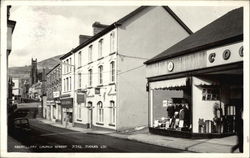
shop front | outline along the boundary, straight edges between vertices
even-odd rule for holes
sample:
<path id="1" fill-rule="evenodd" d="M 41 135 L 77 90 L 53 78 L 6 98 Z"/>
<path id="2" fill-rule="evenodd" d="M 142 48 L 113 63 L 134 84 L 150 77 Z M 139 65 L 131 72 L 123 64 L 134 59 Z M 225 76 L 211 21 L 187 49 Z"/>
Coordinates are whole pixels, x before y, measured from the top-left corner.
<path id="1" fill-rule="evenodd" d="M 55 104 L 53 100 L 47 100 L 45 110 L 45 118 L 48 120 L 52 120 L 53 116 L 52 118 L 53 110 L 53 105 Z"/>
<path id="2" fill-rule="evenodd" d="M 153 133 L 180 137 L 197 138 L 202 138 L 221 137 L 234 134 L 243 130 L 242 122 L 243 100 L 243 10 L 241 7 L 230 12 L 206 26 L 197 32 L 183 40 L 151 59 L 145 62 L 146 66 L 147 88 L 149 95 L 149 130 Z"/>
<path id="3" fill-rule="evenodd" d="M 238 44 L 229 45 L 218 49 L 214 49 L 206 51 L 206 55 L 202 55 L 198 53 L 193 54 L 193 58 L 183 56 L 171 59 L 165 62 L 175 64 L 177 73 L 170 73 L 164 76 L 159 76 L 148 78 L 149 102 L 149 126 L 151 132 L 161 134 L 182 137 L 204 138 L 205 137 L 221 137 L 235 134 L 238 127 L 243 109 L 243 59 L 238 52 L 242 50 L 242 43 L 236 43 Z M 193 63 L 193 60 L 197 60 L 201 61 L 199 68 L 186 71 L 181 71 L 183 63 L 178 61 L 183 61 L 183 58 L 187 59 L 185 62 Z M 215 55 L 222 58 L 221 61 L 212 63 L 209 59 L 209 54 L 212 52 L 219 52 Z M 231 61 L 223 59 L 223 55 L 224 50 L 231 50 L 231 53 L 235 53 L 237 55 L 231 55 Z M 174 69 L 168 69 L 169 72 L 174 72 Z M 157 66 L 157 68 L 163 69 L 164 67 Z M 164 65 L 161 62 L 160 65 Z"/>
<path id="4" fill-rule="evenodd" d="M 168 130 L 175 131 L 184 131 L 189 132 L 192 130 L 191 121 L 192 116 L 191 91 L 190 79 L 187 77 L 183 77 L 185 78 L 180 78 L 176 79 L 153 82 L 150 83 L 150 98 L 152 106 L 151 113 L 152 127 L 156 129 Z"/>
<path id="5" fill-rule="evenodd" d="M 66 127 L 72 127 L 73 123 L 73 98 L 61 98 L 61 108 L 62 124 Z"/>

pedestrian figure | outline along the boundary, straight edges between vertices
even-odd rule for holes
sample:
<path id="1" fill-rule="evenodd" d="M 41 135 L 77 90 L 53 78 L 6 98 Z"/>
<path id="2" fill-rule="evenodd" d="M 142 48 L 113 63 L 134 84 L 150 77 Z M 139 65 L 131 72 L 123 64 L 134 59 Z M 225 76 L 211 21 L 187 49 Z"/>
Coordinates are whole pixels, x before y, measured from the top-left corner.
<path id="1" fill-rule="evenodd" d="M 233 153 L 238 147 L 239 149 L 239 150 L 242 154 L 243 152 L 243 122 L 242 113 L 243 111 L 242 106 L 239 111 L 239 112 L 236 113 L 236 121 L 235 125 L 237 137 L 237 144 L 232 147 L 231 152 Z"/>
<path id="2" fill-rule="evenodd" d="M 65 121 L 65 126 L 67 129 L 68 126 L 69 118 L 68 114 L 66 114 Z"/>

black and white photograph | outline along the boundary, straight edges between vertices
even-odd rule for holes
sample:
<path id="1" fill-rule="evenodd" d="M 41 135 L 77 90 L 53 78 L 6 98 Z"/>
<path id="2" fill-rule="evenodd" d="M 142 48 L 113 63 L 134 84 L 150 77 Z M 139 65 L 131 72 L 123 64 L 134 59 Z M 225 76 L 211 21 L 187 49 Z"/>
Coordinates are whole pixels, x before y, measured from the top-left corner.
<path id="1" fill-rule="evenodd" d="M 245 158 L 249 157 L 249 1 L 159 1 L 155 2 L 145 1 L 44 1 L 27 1 L 3 0 L 1 4 L 1 112 L 1 157 L 86 157 L 120 157 L 124 156 L 137 157 L 211 157 L 207 153 L 224 157 L 236 157 Z"/>

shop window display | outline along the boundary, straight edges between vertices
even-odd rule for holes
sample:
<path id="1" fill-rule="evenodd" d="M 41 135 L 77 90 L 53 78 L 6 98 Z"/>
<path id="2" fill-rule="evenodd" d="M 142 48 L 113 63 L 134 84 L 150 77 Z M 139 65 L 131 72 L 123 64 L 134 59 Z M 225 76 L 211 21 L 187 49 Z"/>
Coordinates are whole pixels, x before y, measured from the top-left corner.
<path id="1" fill-rule="evenodd" d="M 206 88 L 202 89 L 202 100 L 219 100 L 219 89 L 217 88 Z"/>
<path id="2" fill-rule="evenodd" d="M 181 131 L 191 131 L 191 122 L 190 124 L 191 111 L 187 102 L 182 98 L 170 98 L 172 99 L 168 99 L 166 103 L 165 101 L 166 111 L 166 116 L 159 119 L 155 119 L 154 122 L 154 128 L 156 128 Z"/>

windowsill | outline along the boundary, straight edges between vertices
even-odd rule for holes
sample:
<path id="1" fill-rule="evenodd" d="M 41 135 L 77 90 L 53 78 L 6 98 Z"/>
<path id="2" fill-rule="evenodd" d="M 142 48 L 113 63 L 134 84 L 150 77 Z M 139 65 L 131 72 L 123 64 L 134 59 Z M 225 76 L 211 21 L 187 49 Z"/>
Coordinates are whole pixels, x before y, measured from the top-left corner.
<path id="1" fill-rule="evenodd" d="M 97 85 L 97 87 L 103 87 L 103 84 L 99 84 L 101 85 Z"/>
<path id="2" fill-rule="evenodd" d="M 107 125 L 115 127 L 115 124 L 114 123 L 110 123 Z"/>
<path id="3" fill-rule="evenodd" d="M 92 62 L 94 61 L 90 61 L 90 62 L 87 63 L 89 64 L 94 63 Z"/>
<path id="4" fill-rule="evenodd" d="M 72 91 L 65 91 L 62 93 L 70 93 Z"/>
<path id="5" fill-rule="evenodd" d="M 77 119 L 78 122 L 82 122 L 82 120 Z"/>
<path id="6" fill-rule="evenodd" d="M 104 123 L 96 122 L 97 125 L 104 125 Z"/>
<path id="7" fill-rule="evenodd" d="M 89 89 L 94 88 L 91 86 L 89 87 L 86 88 Z"/>
<path id="8" fill-rule="evenodd" d="M 110 56 L 117 53 L 116 52 L 116 51 L 113 52 L 108 54 L 110 55 Z"/>
<path id="9" fill-rule="evenodd" d="M 84 66 L 81 66 L 77 67 L 77 69 L 79 69 L 83 67 Z"/>
<path id="10" fill-rule="evenodd" d="M 98 58 L 97 61 L 98 61 L 104 58 L 105 57 L 100 57 L 102 58 Z"/>
<path id="11" fill-rule="evenodd" d="M 111 82 L 111 83 L 108 84 L 110 85 L 115 85 L 115 82 Z"/>

